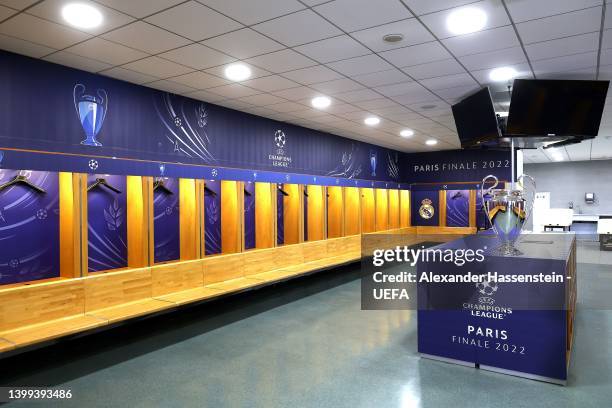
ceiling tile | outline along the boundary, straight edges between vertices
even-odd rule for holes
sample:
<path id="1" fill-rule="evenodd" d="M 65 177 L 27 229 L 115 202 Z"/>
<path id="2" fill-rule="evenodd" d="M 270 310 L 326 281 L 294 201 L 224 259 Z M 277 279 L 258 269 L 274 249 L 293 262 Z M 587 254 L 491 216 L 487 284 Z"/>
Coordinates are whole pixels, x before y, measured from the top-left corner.
<path id="1" fill-rule="evenodd" d="M 361 89 L 364 87 L 352 80 L 347 78 L 340 79 L 326 82 L 311 85 L 311 87 L 317 90 L 331 95 L 336 94 L 342 92 L 346 92 Z"/>
<path id="2" fill-rule="evenodd" d="M 304 9 L 305 7 L 296 0 L 259 0 L 255 1 L 233 0 L 198 0 L 202 3 L 218 11 L 247 25 L 253 24 Z"/>
<path id="3" fill-rule="evenodd" d="M 221 78 L 208 74 L 204 72 L 197 71 L 183 75 L 174 77 L 173 76 L 172 81 L 183 84 L 198 90 L 210 88 L 228 84 L 230 82 Z"/>
<path id="4" fill-rule="evenodd" d="M 352 76 L 387 70 L 394 68 L 378 56 L 374 54 L 368 55 L 326 64 L 331 68 L 347 76 Z"/>
<path id="5" fill-rule="evenodd" d="M 178 83 L 168 80 L 161 80 L 152 82 L 146 84 L 146 86 L 167 92 L 177 94 L 183 94 L 195 91 L 196 90 L 192 88 L 183 84 Z"/>
<path id="6" fill-rule="evenodd" d="M 279 50 L 286 48 L 280 44 L 266 37 L 249 28 L 242 29 L 206 40 L 203 44 L 215 49 L 220 50 L 227 54 L 239 59 L 243 59 Z"/>
<path id="7" fill-rule="evenodd" d="M 99 61 L 66 52 L 67 51 L 60 51 L 43 58 L 44 60 L 78 69 L 96 73 L 97 72 L 112 67 L 112 65 Z"/>
<path id="8" fill-rule="evenodd" d="M 30 6 L 40 0 L 0 0 L 0 4 L 7 6 L 14 9 L 21 10 L 22 10 Z"/>
<path id="9" fill-rule="evenodd" d="M 598 31 L 601 23 L 601 6 L 587 9 L 546 18 L 517 24 L 517 29 L 524 43 L 527 44 L 580 34 Z"/>
<path id="10" fill-rule="evenodd" d="M 603 65 L 608 65 L 612 64 L 612 50 L 610 49 L 603 49 L 605 50 L 601 50 L 600 57 L 600 64 Z"/>
<path id="11" fill-rule="evenodd" d="M 154 56 L 123 65 L 125 68 L 163 79 L 176 76 L 190 72 L 192 69 L 158 57 Z"/>
<path id="12" fill-rule="evenodd" d="M 540 75 L 550 73 L 562 72 L 584 68 L 594 67 L 597 63 L 597 52 L 587 52 L 589 53 L 577 54 L 567 56 L 535 61 L 531 62 L 536 75 Z"/>
<path id="13" fill-rule="evenodd" d="M 146 21 L 172 32 L 183 36 L 195 41 L 199 41 L 214 36 L 238 29 L 244 26 L 201 4 L 194 1 L 190 1 L 159 13 L 147 18 Z"/>
<path id="14" fill-rule="evenodd" d="M 412 14 L 397 0 L 336 0 L 313 8 L 345 31 L 349 32 L 367 28 L 412 17 Z"/>
<path id="15" fill-rule="evenodd" d="M 273 75 L 271 76 L 263 77 L 242 82 L 242 84 L 261 91 L 268 92 L 279 91 L 285 89 L 298 87 L 298 84 L 290 80 L 278 75 Z"/>
<path id="16" fill-rule="evenodd" d="M 415 18 L 408 19 L 371 28 L 352 33 L 351 36 L 356 39 L 369 48 L 377 52 L 433 41 L 436 40 L 423 25 Z M 399 34 L 403 35 L 403 40 L 395 43 L 384 42 L 383 37 L 388 34 Z"/>
<path id="17" fill-rule="evenodd" d="M 138 18 L 143 18 L 160 11 L 171 7 L 179 3 L 185 2 L 183 0 L 128 0 L 130 1 L 122 0 L 95 0 L 99 3 L 101 3 L 135 17 Z"/>
<path id="18" fill-rule="evenodd" d="M 270 109 L 283 113 L 302 110 L 304 109 L 304 105 L 299 104 L 294 102 L 284 102 L 282 103 L 266 106 Z"/>
<path id="19" fill-rule="evenodd" d="M 147 57 L 148 54 L 104 39 L 99 37 L 95 37 L 73 46 L 67 49 L 68 52 L 85 57 L 98 60 L 113 65 L 120 65 L 139 59 Z"/>
<path id="20" fill-rule="evenodd" d="M 420 82 L 426 87 L 434 91 L 439 89 L 454 88 L 458 86 L 479 86 L 470 75 L 466 73 L 462 74 L 457 74 L 444 76 L 435 78 L 425 79 Z"/>
<path id="21" fill-rule="evenodd" d="M 513 28 L 509 26 L 498 28 L 450 38 L 442 40 L 446 47 L 457 57 L 497 50 L 505 48 L 515 47 L 520 45 Z"/>
<path id="22" fill-rule="evenodd" d="M 483 30 L 487 30 L 499 27 L 510 25 L 510 21 L 501 0 L 486 0 L 473 3 L 464 7 L 478 8 L 484 11 L 487 16 L 486 24 Z M 421 17 L 423 23 L 440 39 L 446 38 L 455 36 L 447 29 L 447 20 L 450 14 L 455 11 L 463 7 L 456 7 L 458 8 L 449 9 L 426 15 Z"/>
<path id="23" fill-rule="evenodd" d="M 295 46 L 335 36 L 342 34 L 342 32 L 331 24 L 310 10 L 304 10 L 261 23 L 252 27 L 254 29 L 288 46 Z"/>
<path id="24" fill-rule="evenodd" d="M 381 95 L 369 89 L 361 89 L 359 90 L 351 91 L 343 93 L 339 93 L 335 95 L 335 97 L 345 102 L 350 102 L 348 103 L 359 101 L 365 101 L 370 100 L 377 99 L 381 98 Z"/>
<path id="25" fill-rule="evenodd" d="M 286 72 L 310 66 L 316 65 L 316 63 L 308 58 L 301 55 L 292 50 L 287 49 L 263 55 L 246 60 L 246 62 L 276 73 Z"/>
<path id="26" fill-rule="evenodd" d="M 438 61 L 402 68 L 402 70 L 413 78 L 418 80 L 435 77 L 455 74 L 464 73 L 465 71 L 461 65 L 454 59 L 445 59 L 447 60 Z"/>
<path id="27" fill-rule="evenodd" d="M 4 35 L 0 34 L 0 49 L 1 49 L 35 58 L 39 58 L 43 56 L 51 53 L 55 51 L 55 49 L 23 40 L 17 38 Z"/>
<path id="28" fill-rule="evenodd" d="M 394 106 L 398 106 L 395 102 L 389 99 L 385 98 L 381 98 L 377 99 L 369 100 L 366 101 L 354 102 L 355 105 L 359 107 L 370 111 L 374 109 L 380 109 Z"/>
<path id="29" fill-rule="evenodd" d="M 437 99 L 437 96 L 432 93 L 422 86 L 420 84 L 417 88 L 417 86 L 408 93 L 396 96 L 391 97 L 391 99 L 401 104 L 406 105 L 427 101 L 429 101 Z"/>
<path id="30" fill-rule="evenodd" d="M 291 101 L 300 101 L 306 99 L 309 101 L 314 97 L 322 94 L 317 90 L 302 86 L 294 88 L 292 88 L 279 91 L 270 92 L 275 95 Z M 306 103 L 310 106 L 310 102 Z"/>
<path id="31" fill-rule="evenodd" d="M 451 103 L 454 103 L 468 95 L 469 95 L 479 89 L 478 85 L 474 86 L 462 86 L 437 90 L 436 93 L 438 95 L 442 98 Z"/>
<path id="32" fill-rule="evenodd" d="M 158 79 L 158 78 L 138 72 L 127 69 L 120 67 L 116 67 L 99 73 L 102 75 L 133 83 L 137 84 L 141 84 L 154 81 Z"/>
<path id="33" fill-rule="evenodd" d="M 340 36 L 320 41 L 297 47 L 295 49 L 299 52 L 319 62 L 324 63 L 347 59 L 372 53 L 366 48 L 353 39 L 346 35 Z"/>
<path id="34" fill-rule="evenodd" d="M 411 11 L 417 15 L 421 15 L 426 14 L 459 6 L 474 2 L 474 0 L 447 0 L 443 1 L 421 0 L 402 0 L 411 10 Z"/>
<path id="35" fill-rule="evenodd" d="M 112 41 L 126 45 L 130 47 L 154 54 L 160 53 L 171 49 L 183 46 L 188 44 L 189 40 L 186 39 L 149 24 L 141 21 L 138 21 L 129 25 L 110 32 L 101 36 Z"/>
<path id="36" fill-rule="evenodd" d="M 322 65 L 315 66 L 301 69 L 284 73 L 282 75 L 287 78 L 297 82 L 301 84 L 307 85 L 320 82 L 324 82 L 336 79 L 342 78 L 343 76 L 326 67 Z"/>
<path id="37" fill-rule="evenodd" d="M 17 10 L 2 6 L 0 6 L 0 21 L 4 20 L 12 15 L 16 14 L 18 12 Z"/>
<path id="38" fill-rule="evenodd" d="M 161 57 L 196 69 L 204 69 L 229 63 L 235 61 L 235 59 L 212 49 L 200 44 L 192 44 L 187 46 L 179 48 L 160 54 Z"/>
<path id="39" fill-rule="evenodd" d="M 377 92 L 388 97 L 390 97 L 407 94 L 413 91 L 422 89 L 422 86 L 416 82 L 407 82 L 396 84 L 383 86 L 375 88 Z"/>
<path id="40" fill-rule="evenodd" d="M 526 52 L 531 60 L 536 60 L 556 57 L 597 50 L 599 45 L 599 33 L 597 32 L 548 41 L 530 44 L 525 46 Z"/>
<path id="41" fill-rule="evenodd" d="M 5 34 L 28 41 L 57 49 L 62 49 L 91 37 L 91 35 L 48 21 L 26 14 L 20 14 L 0 24 L 0 34 Z"/>
<path id="42" fill-rule="evenodd" d="M 505 49 L 459 57 L 460 62 L 470 71 L 475 70 L 494 68 L 509 65 L 513 65 L 523 63 L 527 61 L 524 53 L 522 47 L 514 47 Z"/>
<path id="43" fill-rule="evenodd" d="M 134 21 L 134 18 L 130 16 L 88 0 L 80 0 L 79 3 L 89 5 L 94 7 L 102 14 L 103 18 L 102 23 L 97 27 L 89 29 L 78 29 L 82 31 L 96 35 L 106 32 Z M 27 10 L 27 13 L 44 19 L 53 21 L 59 24 L 69 26 L 62 14 L 62 9 L 64 5 L 74 2 L 70 0 L 46 0 Z"/>
<path id="44" fill-rule="evenodd" d="M 263 69 L 261 69 L 249 64 L 244 64 L 251 69 L 251 75 L 250 79 L 271 75 L 272 73 Z M 218 66 L 204 70 L 208 73 L 218 76 L 218 77 L 225 78 L 225 70 L 228 65 L 221 65 L 223 66 Z"/>
<path id="45" fill-rule="evenodd" d="M 354 75 L 353 79 L 358 82 L 366 86 L 373 87 L 397 83 L 404 82 L 410 80 L 405 73 L 401 71 L 394 68 L 393 69 L 361 75 L 355 76 Z"/>
<path id="46" fill-rule="evenodd" d="M 247 87 L 240 84 L 233 83 L 231 84 L 222 86 L 208 89 L 207 91 L 228 98 L 239 98 L 254 95 L 262 92 Z"/>
<path id="47" fill-rule="evenodd" d="M 381 56 L 389 61 L 393 64 L 399 67 L 413 66 L 430 62 L 444 60 L 452 57 L 439 42 L 431 42 L 393 50 L 380 53 Z"/>
<path id="48" fill-rule="evenodd" d="M 601 0 L 540 0 L 529 2 L 518 0 L 507 0 L 506 3 L 514 22 L 518 23 L 530 20 L 538 19 L 564 13 L 596 6 L 600 6 L 602 4 Z"/>
<path id="49" fill-rule="evenodd" d="M 602 49 L 607 49 L 612 48 L 612 29 L 607 29 L 609 30 L 604 30 L 602 34 Z"/>
<path id="50" fill-rule="evenodd" d="M 262 106 L 276 104 L 280 103 L 284 101 L 282 98 L 269 94 L 258 94 L 260 95 L 255 95 L 242 98 L 239 100 L 258 106 Z"/>

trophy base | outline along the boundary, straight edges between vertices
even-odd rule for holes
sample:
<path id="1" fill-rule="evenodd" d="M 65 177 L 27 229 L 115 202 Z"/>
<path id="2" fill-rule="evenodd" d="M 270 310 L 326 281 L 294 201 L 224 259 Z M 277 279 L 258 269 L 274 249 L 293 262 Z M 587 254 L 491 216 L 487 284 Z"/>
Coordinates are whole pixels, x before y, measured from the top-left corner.
<path id="1" fill-rule="evenodd" d="M 518 256 L 523 255 L 523 253 L 514 247 L 513 243 L 511 242 L 505 242 L 500 246 L 495 249 L 494 250 L 495 253 L 502 256 Z"/>
<path id="2" fill-rule="evenodd" d="M 101 143 L 94 139 L 85 139 L 80 142 L 81 145 L 95 146 L 97 147 L 102 146 L 102 143 Z"/>

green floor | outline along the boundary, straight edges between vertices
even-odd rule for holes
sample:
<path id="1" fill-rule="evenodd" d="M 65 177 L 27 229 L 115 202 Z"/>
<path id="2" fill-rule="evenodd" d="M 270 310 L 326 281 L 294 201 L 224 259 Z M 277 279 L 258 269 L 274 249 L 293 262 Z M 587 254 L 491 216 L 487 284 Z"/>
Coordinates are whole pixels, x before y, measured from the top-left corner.
<path id="1" fill-rule="evenodd" d="M 568 387 L 563 387 L 419 358 L 416 352 L 416 313 L 409 311 L 360 311 L 360 283 L 355 271 L 346 270 L 324 277 L 316 277 L 191 309 L 183 313 L 164 316 L 3 361 L 0 367 L 1 383 L 51 385 L 72 390 L 74 397 L 71 401 L 37 404 L 32 406 L 117 407 L 389 407 L 612 407 L 612 311 L 587 310 L 587 306 L 599 296 L 612 293 L 581 284 L 581 297 L 587 304 L 578 308 L 575 343 Z M 600 271 L 610 265 L 579 264 L 579 278 L 586 283 L 595 274 L 610 282 Z"/>

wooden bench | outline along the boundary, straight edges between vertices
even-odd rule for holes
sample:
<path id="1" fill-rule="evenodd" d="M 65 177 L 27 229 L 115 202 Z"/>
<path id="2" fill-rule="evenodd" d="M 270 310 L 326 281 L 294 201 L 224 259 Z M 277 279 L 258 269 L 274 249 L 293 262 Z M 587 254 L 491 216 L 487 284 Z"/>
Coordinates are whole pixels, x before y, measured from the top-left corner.
<path id="1" fill-rule="evenodd" d="M 267 249 L 258 249 L 241 253 L 212 256 L 197 260 L 176 262 L 147 267 L 95 274 L 83 278 L 60 280 L 13 287 L 0 290 L 0 353 L 138 317 L 173 309 L 186 304 L 215 298 L 222 295 L 252 289 L 306 274 L 359 260 L 361 256 L 361 235 L 302 243 Z"/>

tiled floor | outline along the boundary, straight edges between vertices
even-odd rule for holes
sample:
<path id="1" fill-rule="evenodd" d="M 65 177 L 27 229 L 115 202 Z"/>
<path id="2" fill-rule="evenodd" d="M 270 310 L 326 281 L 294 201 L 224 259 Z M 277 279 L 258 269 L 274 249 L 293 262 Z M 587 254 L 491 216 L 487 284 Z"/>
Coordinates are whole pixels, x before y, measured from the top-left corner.
<path id="1" fill-rule="evenodd" d="M 50 385 L 71 389 L 74 395 L 71 401 L 36 404 L 31 406 L 118 407 L 432 407 L 594 407 L 612 407 L 612 310 L 594 310 L 590 305 L 612 294 L 612 269 L 601 265 L 603 253 L 596 258 L 594 248 L 580 246 L 580 260 L 593 262 L 579 264 L 580 303 L 577 315 L 575 345 L 570 372 L 569 386 L 563 387 L 419 358 L 416 352 L 416 318 L 412 311 L 360 311 L 360 284 L 356 270 L 337 271 L 334 275 L 314 277 L 223 302 L 216 302 L 181 313 L 161 317 L 67 343 L 2 362 L 0 366 L 0 383 Z"/>

